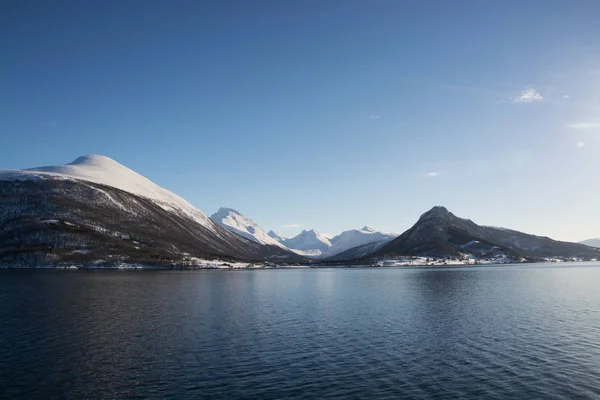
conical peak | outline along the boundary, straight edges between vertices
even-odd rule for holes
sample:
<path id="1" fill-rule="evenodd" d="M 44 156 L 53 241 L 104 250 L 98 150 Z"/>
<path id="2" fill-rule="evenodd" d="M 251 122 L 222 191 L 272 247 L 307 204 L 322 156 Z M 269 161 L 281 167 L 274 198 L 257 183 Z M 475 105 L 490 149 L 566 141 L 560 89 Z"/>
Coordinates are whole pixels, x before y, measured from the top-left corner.
<path id="1" fill-rule="evenodd" d="M 81 156 L 76 159 L 67 165 L 73 165 L 90 164 L 113 163 L 117 163 L 116 161 L 109 157 L 103 155 L 91 154 L 88 154 Z"/>
<path id="2" fill-rule="evenodd" d="M 242 215 L 237 210 L 230 208 L 224 207 L 220 207 L 218 211 L 214 214 L 226 214 L 233 213 Z"/>
<path id="3" fill-rule="evenodd" d="M 446 207 L 442 206 L 435 206 L 428 212 L 443 213 L 449 213 L 448 209 Z"/>
<path id="4" fill-rule="evenodd" d="M 431 209 L 425 213 L 421 215 L 420 220 L 424 219 L 435 218 L 449 218 L 453 217 L 453 215 L 446 207 L 440 206 L 436 206 Z"/>

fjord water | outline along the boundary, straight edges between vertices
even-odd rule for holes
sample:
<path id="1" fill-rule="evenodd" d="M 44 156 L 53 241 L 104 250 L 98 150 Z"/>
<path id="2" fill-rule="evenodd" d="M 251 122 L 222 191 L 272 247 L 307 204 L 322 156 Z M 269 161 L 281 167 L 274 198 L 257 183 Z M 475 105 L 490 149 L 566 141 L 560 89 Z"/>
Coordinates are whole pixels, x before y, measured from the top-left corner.
<path id="1" fill-rule="evenodd" d="M 99 398 L 210 399 L 335 399 L 362 398 L 377 399 L 534 398 L 555 399 L 600 398 L 600 265 L 508 266 L 431 269 L 329 269 L 237 271 L 0 271 L 0 398 L 93 399 Z"/>

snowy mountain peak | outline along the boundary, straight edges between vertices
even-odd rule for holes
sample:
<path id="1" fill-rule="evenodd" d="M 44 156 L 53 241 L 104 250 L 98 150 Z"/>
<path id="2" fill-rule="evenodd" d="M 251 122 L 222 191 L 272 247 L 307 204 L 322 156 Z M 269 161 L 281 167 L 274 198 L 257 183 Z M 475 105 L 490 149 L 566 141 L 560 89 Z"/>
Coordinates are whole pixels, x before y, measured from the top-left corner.
<path id="1" fill-rule="evenodd" d="M 125 167 L 111 158 L 103 155 L 92 154 L 88 154 L 79 157 L 66 165 L 91 165 L 100 168 L 107 168 L 121 167 L 125 168 Z"/>
<path id="2" fill-rule="evenodd" d="M 145 179 L 145 178 L 111 158 L 106 156 L 93 154 L 87 154 L 79 157 L 69 163 L 64 165 L 46 166 L 28 169 L 25 171 L 37 171 L 52 172 L 61 174 L 70 173 L 81 173 L 88 171 L 101 172 L 113 179 L 115 174 L 123 173 L 130 175 L 135 174 L 138 179 Z"/>
<path id="3" fill-rule="evenodd" d="M 268 245 L 272 245 L 280 247 L 284 247 L 281 243 L 267 234 L 260 226 L 234 209 L 222 207 L 210 217 L 213 221 L 225 228 L 255 242 Z"/>
<path id="4" fill-rule="evenodd" d="M 236 210 L 231 208 L 221 207 L 220 207 L 218 211 L 211 216 L 211 219 L 213 219 L 232 214 L 233 215 L 238 215 L 244 218 L 242 214 Z"/>
<path id="5" fill-rule="evenodd" d="M 52 166 L 47 166 L 23 170 L 10 170 L 0 171 L 0 180 L 32 180 L 55 179 L 73 179 L 87 181 L 116 188 L 133 194 L 151 199 L 161 206 L 164 210 L 175 210 L 190 217 L 199 223 L 212 230 L 214 226 L 208 217 L 185 200 L 173 193 L 157 185 L 138 173 L 122 165 L 116 161 L 106 156 L 89 154 L 79 157 L 69 164 Z"/>
<path id="6" fill-rule="evenodd" d="M 386 233 L 378 231 L 369 226 L 364 226 L 362 229 L 358 230 L 357 229 L 345 231 L 339 235 L 331 239 L 332 245 L 323 255 L 324 258 L 330 257 L 356 247 L 365 245 L 377 242 L 381 242 L 381 245 L 397 237 L 398 235 L 394 233 Z"/>
<path id="7" fill-rule="evenodd" d="M 317 255 L 329 248 L 331 244 L 328 239 L 313 229 L 311 230 L 304 230 L 295 237 L 283 240 L 282 243 L 287 247 L 294 250 L 309 251 L 313 251 L 313 255 Z"/>
<path id="8" fill-rule="evenodd" d="M 267 232 L 268 236 L 280 242 L 286 239 L 276 232 L 275 232 L 272 230 L 271 229 L 268 233 Z"/>

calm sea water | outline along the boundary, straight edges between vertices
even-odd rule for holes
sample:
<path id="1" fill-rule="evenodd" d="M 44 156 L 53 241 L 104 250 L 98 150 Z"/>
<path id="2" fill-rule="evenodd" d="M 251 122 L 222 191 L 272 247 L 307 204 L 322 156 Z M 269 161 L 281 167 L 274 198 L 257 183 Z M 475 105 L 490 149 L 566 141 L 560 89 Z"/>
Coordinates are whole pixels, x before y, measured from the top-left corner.
<path id="1" fill-rule="evenodd" d="M 431 269 L 335 269 L 305 270 L 120 272 L 116 271 L 0 271 L 0 398 L 47 399 L 425 399 L 487 398 L 492 399 L 600 399 L 600 265 L 588 266 L 517 266 Z"/>

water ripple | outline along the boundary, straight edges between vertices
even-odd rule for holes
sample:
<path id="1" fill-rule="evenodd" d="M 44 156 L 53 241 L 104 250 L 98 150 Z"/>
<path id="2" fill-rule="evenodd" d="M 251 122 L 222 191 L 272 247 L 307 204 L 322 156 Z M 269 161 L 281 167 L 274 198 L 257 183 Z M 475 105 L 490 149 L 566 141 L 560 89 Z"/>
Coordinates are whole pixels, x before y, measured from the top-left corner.
<path id="1" fill-rule="evenodd" d="M 306 270 L 217 272 L 92 272 L 0 271 L 0 398 L 45 399 L 380 399 L 534 398 L 539 399 L 600 399 L 600 267 L 507 267 L 503 268 Z"/>

